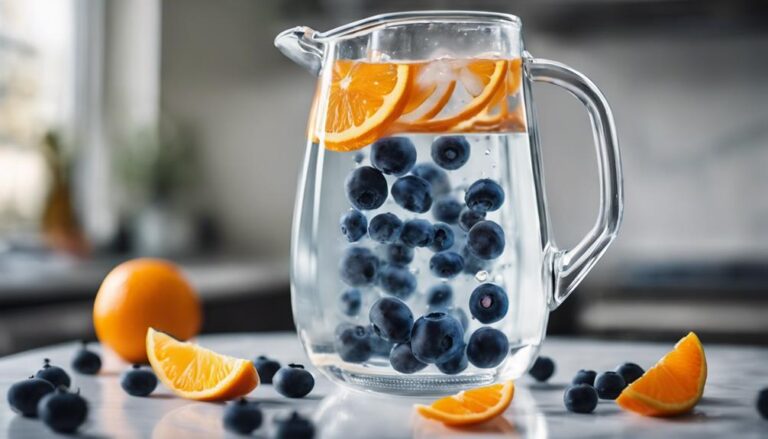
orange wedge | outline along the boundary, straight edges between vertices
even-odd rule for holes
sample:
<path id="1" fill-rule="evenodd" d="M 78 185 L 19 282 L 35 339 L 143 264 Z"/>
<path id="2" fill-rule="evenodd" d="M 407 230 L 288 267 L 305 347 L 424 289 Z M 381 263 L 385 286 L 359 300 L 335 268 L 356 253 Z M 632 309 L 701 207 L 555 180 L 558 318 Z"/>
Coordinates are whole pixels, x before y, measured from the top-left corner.
<path id="1" fill-rule="evenodd" d="M 416 409 L 422 416 L 439 421 L 450 426 L 472 425 L 490 420 L 503 413 L 511 403 L 514 395 L 514 385 L 511 380 L 504 383 L 463 391 L 455 395 L 440 399 L 429 405 L 416 404 Z"/>
<path id="2" fill-rule="evenodd" d="M 509 62 L 507 77 L 507 94 L 511 95 L 517 92 L 521 84 L 522 80 L 522 58 L 516 58 L 508 61 Z"/>
<path id="3" fill-rule="evenodd" d="M 147 356 L 155 373 L 162 382 L 175 393 L 184 398 L 203 401 L 218 401 L 234 399 L 246 395 L 259 384 L 259 377 L 251 361 L 218 354 L 191 343 L 181 342 L 164 333 L 149 328 L 146 337 Z"/>
<path id="4" fill-rule="evenodd" d="M 707 376 L 707 367 L 705 355 L 702 344 L 695 333 L 691 332 L 676 344 L 673 350 L 667 354 L 641 377 L 625 388 L 616 401 L 622 408 L 645 416 L 670 416 L 682 414 L 688 412 L 698 403 L 702 396 Z"/>
<path id="5" fill-rule="evenodd" d="M 407 64 L 375 63 L 344 60 L 340 60 L 334 63 L 330 87 L 325 108 L 324 130 L 318 136 L 328 149 L 339 151 L 349 151 L 361 148 L 379 137 L 383 130 L 401 114 L 407 102 L 411 83 L 411 66 Z"/>

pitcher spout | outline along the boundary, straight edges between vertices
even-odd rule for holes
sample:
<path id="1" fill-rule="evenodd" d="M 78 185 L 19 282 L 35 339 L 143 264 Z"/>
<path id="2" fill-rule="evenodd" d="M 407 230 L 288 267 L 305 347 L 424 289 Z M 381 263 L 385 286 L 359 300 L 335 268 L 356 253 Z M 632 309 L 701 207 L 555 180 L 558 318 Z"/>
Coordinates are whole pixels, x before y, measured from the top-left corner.
<path id="1" fill-rule="evenodd" d="M 305 26 L 298 26 L 282 32 L 275 38 L 274 44 L 284 55 L 299 65 L 305 68 L 313 74 L 317 76 L 321 69 L 324 50 L 324 44 L 315 37 L 317 31 Z"/>

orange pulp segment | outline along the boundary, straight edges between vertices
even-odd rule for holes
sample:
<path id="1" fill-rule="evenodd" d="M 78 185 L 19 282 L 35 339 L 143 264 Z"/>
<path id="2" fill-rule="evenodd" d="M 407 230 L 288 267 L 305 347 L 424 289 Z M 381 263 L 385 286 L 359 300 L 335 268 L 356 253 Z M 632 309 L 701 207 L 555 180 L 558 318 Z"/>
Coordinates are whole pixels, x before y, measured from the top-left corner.
<path id="1" fill-rule="evenodd" d="M 234 399 L 246 395 L 259 384 L 259 377 L 251 361 L 219 354 L 194 344 L 179 341 L 164 333 L 149 328 L 146 337 L 147 356 L 154 371 L 160 380 L 175 393 L 184 398 L 203 401 L 218 401 Z"/>
<path id="2" fill-rule="evenodd" d="M 622 408 L 645 416 L 672 416 L 688 412 L 698 403 L 702 396 L 707 376 L 707 368 L 706 359 L 702 344 L 695 333 L 691 332 L 677 343 L 672 351 L 667 354 L 641 377 L 625 388 L 616 401 Z"/>
<path id="3" fill-rule="evenodd" d="M 440 399 L 429 405 L 416 404 L 416 409 L 422 416 L 439 421 L 449 426 L 471 425 L 487 421 L 503 413 L 512 401 L 514 394 L 514 385 L 512 380 L 506 382 L 459 392 L 458 394 Z"/>

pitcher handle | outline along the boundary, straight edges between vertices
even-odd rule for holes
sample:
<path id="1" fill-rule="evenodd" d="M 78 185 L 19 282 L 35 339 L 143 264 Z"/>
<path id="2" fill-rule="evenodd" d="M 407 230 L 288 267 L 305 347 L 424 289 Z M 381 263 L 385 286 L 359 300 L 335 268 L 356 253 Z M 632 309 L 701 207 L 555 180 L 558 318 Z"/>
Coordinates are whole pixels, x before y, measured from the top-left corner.
<path id="1" fill-rule="evenodd" d="M 525 63 L 528 75 L 532 80 L 556 85 L 568 91 L 584 104 L 590 117 L 597 154 L 599 174 L 600 207 L 595 224 L 583 239 L 570 250 L 553 249 L 552 259 L 553 293 L 550 308 L 555 309 L 568 297 L 603 254 L 611 242 L 616 238 L 623 217 L 623 185 L 622 168 L 615 125 L 610 107 L 600 90 L 584 75 L 561 63 L 543 59 L 528 58 Z"/>

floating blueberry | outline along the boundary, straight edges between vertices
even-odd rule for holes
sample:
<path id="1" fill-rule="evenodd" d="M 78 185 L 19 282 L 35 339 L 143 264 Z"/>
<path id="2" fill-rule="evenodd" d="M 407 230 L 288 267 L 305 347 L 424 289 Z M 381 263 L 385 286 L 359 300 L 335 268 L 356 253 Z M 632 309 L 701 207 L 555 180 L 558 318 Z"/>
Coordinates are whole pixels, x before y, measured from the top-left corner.
<path id="1" fill-rule="evenodd" d="M 463 272 L 467 274 L 475 275 L 479 272 L 488 269 L 488 262 L 477 257 L 472 254 L 466 246 L 462 248 L 461 254 L 464 259 L 464 263 L 465 263 Z"/>
<path id="2" fill-rule="evenodd" d="M 372 351 L 372 355 L 378 356 L 389 357 L 391 351 L 394 345 L 395 344 L 387 340 L 374 330 L 372 325 L 369 325 L 367 328 L 368 333 Z"/>
<path id="3" fill-rule="evenodd" d="M 463 258 L 458 253 L 451 251 L 443 251 L 433 255 L 430 259 L 429 266 L 433 275 L 440 278 L 452 278 L 459 274 L 463 270 L 464 262 Z"/>
<path id="4" fill-rule="evenodd" d="M 431 184 L 432 194 L 435 197 L 447 194 L 451 191 L 451 186 L 449 178 L 446 172 L 438 167 L 430 163 L 423 163 L 415 165 L 411 172 L 412 174 L 424 179 Z"/>
<path id="5" fill-rule="evenodd" d="M 585 414 L 593 412 L 597 405 L 598 401 L 598 395 L 596 390 L 591 386 L 587 384 L 576 384 L 567 388 L 564 394 L 564 403 L 567 409 L 572 412 Z"/>
<path id="6" fill-rule="evenodd" d="M 402 176 L 412 169 L 415 163 L 417 154 L 416 150 L 411 140 L 405 137 L 390 137 L 377 140 L 371 147 L 371 162 L 373 166 L 388 175 Z"/>
<path id="7" fill-rule="evenodd" d="M 626 386 L 624 379 L 618 373 L 611 371 L 607 371 L 598 375 L 595 381 L 595 388 L 600 398 L 603 399 L 615 400 L 621 393 Z"/>
<path id="8" fill-rule="evenodd" d="M 379 262 L 377 258 L 370 249 L 363 247 L 350 247 L 344 254 L 340 262 L 340 276 L 343 281 L 351 286 L 362 286 L 371 284 L 376 278 L 379 266 Z"/>
<path id="9" fill-rule="evenodd" d="M 468 366 L 468 360 L 464 348 L 462 348 L 451 358 L 446 361 L 441 363 L 437 363 L 437 367 L 442 373 L 450 375 L 454 375 L 459 373 L 465 370 Z"/>
<path id="10" fill-rule="evenodd" d="M 452 196 L 443 196 L 436 199 L 431 210 L 433 217 L 437 220 L 449 224 L 456 224 L 463 208 L 462 203 Z"/>
<path id="11" fill-rule="evenodd" d="M 585 384 L 590 386 L 594 386 L 596 375 L 596 371 L 582 369 L 577 372 L 572 381 L 572 385 Z"/>
<path id="12" fill-rule="evenodd" d="M 407 269 L 396 266 L 385 266 L 380 272 L 378 280 L 378 284 L 384 291 L 397 297 L 403 300 L 407 300 L 416 289 L 417 280 L 415 276 Z"/>
<path id="13" fill-rule="evenodd" d="M 419 219 L 406 221 L 404 224 L 400 239 L 403 243 L 412 247 L 427 247 L 433 242 L 435 235 L 435 229 L 428 221 Z"/>
<path id="14" fill-rule="evenodd" d="M 467 347 L 467 356 L 470 363 L 479 368 L 492 368 L 502 363 L 506 357 L 509 350 L 509 345 L 507 337 L 501 331 L 488 327 L 482 327 L 474 332 L 470 337 Z"/>
<path id="15" fill-rule="evenodd" d="M 360 363 L 368 360 L 372 354 L 372 349 L 368 332 L 366 328 L 362 326 L 353 326 L 343 330 L 336 335 L 335 342 L 336 351 L 344 361 L 354 363 Z"/>
<path id="16" fill-rule="evenodd" d="M 362 213 L 353 209 L 341 216 L 340 223 L 340 228 L 341 232 L 349 242 L 355 242 L 359 240 L 365 235 L 367 228 L 367 219 Z"/>
<path id="17" fill-rule="evenodd" d="M 65 386 L 60 386 L 55 391 L 48 394 L 39 401 L 37 409 L 38 416 L 44 423 L 47 426 L 55 432 L 69 434 L 73 433 L 85 422 L 88 412 L 88 405 L 84 398 L 77 394 L 69 392 Z"/>
<path id="18" fill-rule="evenodd" d="M 292 363 L 285 367 L 281 367 L 273 377 L 273 385 L 280 394 L 289 398 L 301 398 L 310 393 L 314 386 L 315 381 L 311 373 L 305 370 L 303 366 L 299 364 Z"/>
<path id="19" fill-rule="evenodd" d="M 49 381 L 55 388 L 59 388 L 60 386 L 69 387 L 71 383 L 71 380 L 69 376 L 63 368 L 50 364 L 50 360 L 45 357 L 43 367 L 36 373 L 35 377 Z"/>
<path id="20" fill-rule="evenodd" d="M 138 364 L 134 364 L 132 368 L 123 373 L 120 383 L 125 392 L 132 396 L 143 397 L 147 396 L 153 392 L 158 384 L 158 380 L 153 371 L 142 367 Z"/>
<path id="21" fill-rule="evenodd" d="M 386 201 L 388 189 L 386 180 L 383 174 L 378 170 L 369 166 L 361 166 L 350 173 L 345 182 L 346 195 L 351 204 L 356 208 L 360 210 L 370 210 L 378 208 Z"/>
<path id="22" fill-rule="evenodd" d="M 450 285 L 446 284 L 441 284 L 431 287 L 427 292 L 427 305 L 432 309 L 451 307 L 453 300 L 453 291 Z"/>
<path id="23" fill-rule="evenodd" d="M 72 367 L 76 372 L 87 375 L 94 375 L 98 373 L 102 364 L 100 356 L 96 353 L 87 349 L 87 342 L 83 339 L 81 349 L 77 351 L 72 361 Z"/>
<path id="24" fill-rule="evenodd" d="M 271 359 L 263 355 L 259 355 L 253 362 L 259 376 L 260 383 L 265 384 L 272 384 L 273 378 L 275 374 L 280 368 L 281 366 L 279 362 L 273 359 Z"/>
<path id="25" fill-rule="evenodd" d="M 395 214 L 389 213 L 382 213 L 373 217 L 370 222 L 368 228 L 368 233 L 372 240 L 382 243 L 394 243 L 399 237 L 404 224 Z"/>
<path id="26" fill-rule="evenodd" d="M 768 388 L 764 388 L 758 392 L 758 396 L 756 402 L 756 407 L 759 413 L 764 419 L 768 419 Z"/>
<path id="27" fill-rule="evenodd" d="M 38 404 L 41 399 L 48 394 L 54 392 L 55 388 L 49 381 L 39 378 L 30 377 L 29 379 L 17 382 L 10 386 L 7 393 L 7 399 L 12 410 L 26 417 L 37 417 L 37 412 Z"/>
<path id="28" fill-rule="evenodd" d="M 439 252 L 450 249 L 454 243 L 454 234 L 449 225 L 442 223 L 436 223 L 434 226 L 434 237 L 432 242 L 429 247 L 432 251 Z"/>
<path id="29" fill-rule="evenodd" d="M 397 204 L 408 211 L 419 213 L 427 212 L 431 207 L 432 203 L 431 186 L 427 181 L 419 177 L 412 175 L 397 178 L 391 189 L 391 194 Z"/>
<path id="30" fill-rule="evenodd" d="M 365 156 L 362 152 L 358 152 L 354 155 L 353 159 L 355 163 L 359 164 L 363 162 L 365 158 Z"/>
<path id="31" fill-rule="evenodd" d="M 620 375 L 621 375 L 627 385 L 631 384 L 633 382 L 642 376 L 645 372 L 640 366 L 634 363 L 628 362 L 620 365 L 614 370 Z"/>
<path id="32" fill-rule="evenodd" d="M 375 332 L 387 340 L 397 343 L 403 343 L 408 341 L 411 335 L 411 331 L 414 321 L 412 312 L 405 303 L 398 299 L 389 297 L 384 297 L 375 302 L 370 309 L 369 318 Z"/>
<path id="33" fill-rule="evenodd" d="M 360 310 L 362 301 L 362 296 L 360 291 L 356 288 L 352 288 L 347 290 L 342 293 L 339 299 L 339 306 L 342 313 L 349 316 L 354 316 L 358 314 Z"/>
<path id="34" fill-rule="evenodd" d="M 465 200 L 467 207 L 474 211 L 483 213 L 499 209 L 503 203 L 505 198 L 503 188 L 497 183 L 490 179 L 480 179 L 472 184 L 467 190 L 465 194 Z"/>
<path id="35" fill-rule="evenodd" d="M 224 410 L 223 425 L 225 429 L 243 435 L 249 435 L 261 425 L 263 420 L 263 414 L 258 404 L 254 402 L 249 402 L 243 397 L 238 400 L 227 404 Z"/>
<path id="36" fill-rule="evenodd" d="M 467 232 L 477 223 L 485 219 L 486 215 L 484 212 L 477 212 L 468 208 L 464 208 L 460 213 L 458 221 L 459 226 L 463 231 Z"/>
<path id="37" fill-rule="evenodd" d="M 297 412 L 293 412 L 289 418 L 280 420 L 276 420 L 275 439 L 312 439 L 315 434 L 315 428 L 311 421 L 301 416 Z"/>
<path id="38" fill-rule="evenodd" d="M 467 241 L 467 247 L 474 256 L 484 260 L 489 260 L 497 258 L 503 253 L 505 245 L 505 237 L 502 228 L 494 222 L 485 220 L 477 223 L 470 229 Z"/>
<path id="39" fill-rule="evenodd" d="M 410 343 L 396 344 L 391 351 L 389 359 L 393 369 L 401 373 L 408 374 L 414 373 L 427 367 L 427 364 L 417 359 L 414 355 Z"/>
<path id="40" fill-rule="evenodd" d="M 554 374 L 555 368 L 555 364 L 553 360 L 549 357 L 543 356 L 538 356 L 528 372 L 535 380 L 541 382 L 546 382 Z"/>
<path id="41" fill-rule="evenodd" d="M 411 263 L 414 257 L 414 251 L 412 247 L 401 243 L 387 245 L 386 253 L 387 261 L 390 264 L 397 266 L 405 266 Z"/>
<path id="42" fill-rule="evenodd" d="M 414 323 L 411 336 L 411 345 L 414 355 L 421 361 L 427 363 L 442 363 L 452 358 L 460 350 L 464 348 L 463 337 L 463 329 L 460 322 L 450 315 L 440 311 L 427 314 L 421 317 Z"/>
<path id="43" fill-rule="evenodd" d="M 473 317 L 482 323 L 487 324 L 497 322 L 507 314 L 509 303 L 506 292 L 500 286 L 490 283 L 484 283 L 477 287 L 472 293 L 469 300 L 469 309 Z"/>
<path id="44" fill-rule="evenodd" d="M 435 140 L 431 147 L 431 157 L 436 164 L 447 170 L 454 170 L 458 169 L 468 161 L 470 156 L 470 145 L 464 137 L 460 136 L 443 136 Z"/>

